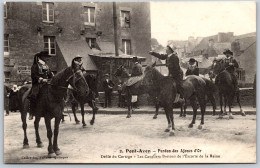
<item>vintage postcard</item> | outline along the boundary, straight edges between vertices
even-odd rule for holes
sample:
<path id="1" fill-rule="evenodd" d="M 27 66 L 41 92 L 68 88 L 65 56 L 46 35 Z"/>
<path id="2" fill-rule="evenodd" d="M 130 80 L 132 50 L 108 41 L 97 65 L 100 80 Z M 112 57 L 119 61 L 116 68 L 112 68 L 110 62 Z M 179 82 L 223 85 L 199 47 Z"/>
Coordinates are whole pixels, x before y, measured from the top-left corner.
<path id="1" fill-rule="evenodd" d="M 251 1 L 173 2 L 160 1 L 132 2 L 64 2 L 46 1 L 16 2 L 7 1 L 3 3 L 4 15 L 4 54 L 4 163 L 11 163 L 167 163 L 256 163 L 256 68 L 256 2 Z"/>

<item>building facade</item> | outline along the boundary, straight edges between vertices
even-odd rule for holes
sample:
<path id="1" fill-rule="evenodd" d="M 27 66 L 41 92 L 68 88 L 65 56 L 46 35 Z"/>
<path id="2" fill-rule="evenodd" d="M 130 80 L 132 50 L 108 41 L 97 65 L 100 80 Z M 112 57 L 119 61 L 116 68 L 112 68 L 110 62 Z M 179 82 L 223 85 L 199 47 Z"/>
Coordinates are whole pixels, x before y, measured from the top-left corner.
<path id="1" fill-rule="evenodd" d="M 151 34 L 150 11 L 150 2 L 116 2 L 115 4 L 112 2 L 7 2 L 4 6 L 4 73 L 6 82 L 21 82 L 25 80 L 30 80 L 30 68 L 33 62 L 33 58 L 36 53 L 46 49 L 52 57 L 47 61 L 52 71 L 56 72 L 70 65 L 73 57 L 78 54 L 83 56 L 83 60 L 85 69 L 92 72 L 100 72 L 103 74 L 104 67 L 110 67 L 111 61 L 106 61 L 100 64 L 101 60 L 94 57 L 115 57 L 115 42 L 117 40 L 119 57 L 123 60 L 129 60 L 134 56 L 140 56 L 149 62 L 151 58 L 148 53 L 151 49 Z M 116 15 L 113 15 L 113 10 L 115 10 Z M 115 41 L 115 31 L 117 36 Z M 113 72 L 109 68 L 109 73 Z"/>

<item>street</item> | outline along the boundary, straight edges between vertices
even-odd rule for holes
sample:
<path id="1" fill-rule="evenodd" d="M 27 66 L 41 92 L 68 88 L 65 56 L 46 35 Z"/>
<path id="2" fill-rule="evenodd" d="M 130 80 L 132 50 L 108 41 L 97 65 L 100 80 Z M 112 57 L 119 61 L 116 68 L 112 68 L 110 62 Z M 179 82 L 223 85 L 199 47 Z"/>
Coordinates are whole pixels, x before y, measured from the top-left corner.
<path id="1" fill-rule="evenodd" d="M 175 127 L 175 136 L 171 136 L 164 131 L 167 126 L 167 121 L 164 114 L 160 114 L 156 120 L 152 119 L 153 114 L 137 114 L 128 119 L 123 114 L 115 115 L 97 114 L 94 125 L 90 125 L 89 122 L 93 116 L 90 113 L 85 116 L 87 127 L 83 129 L 82 124 L 76 125 L 72 115 L 72 122 L 67 115 L 65 123 L 61 123 L 58 141 L 62 154 L 54 158 L 47 158 L 47 151 L 48 143 L 46 130 L 43 117 L 41 120 L 39 130 L 44 147 L 40 149 L 36 147 L 34 126 L 32 121 L 27 120 L 27 132 L 30 148 L 23 150 L 23 136 L 22 123 L 20 117 L 20 113 L 11 113 L 4 118 L 4 157 L 5 163 L 162 163 L 209 163 L 237 163 L 256 162 L 256 115 L 248 115 L 245 117 L 239 115 L 235 115 L 233 120 L 228 120 L 228 115 L 221 119 L 217 119 L 217 116 L 206 115 L 204 127 L 201 131 L 197 128 L 200 122 L 200 112 L 197 117 L 197 121 L 193 128 L 188 128 L 188 124 L 191 122 L 192 116 L 188 114 L 186 118 L 181 118 L 177 115 L 174 115 Z M 81 116 L 78 112 L 77 116 L 81 121 Z"/>

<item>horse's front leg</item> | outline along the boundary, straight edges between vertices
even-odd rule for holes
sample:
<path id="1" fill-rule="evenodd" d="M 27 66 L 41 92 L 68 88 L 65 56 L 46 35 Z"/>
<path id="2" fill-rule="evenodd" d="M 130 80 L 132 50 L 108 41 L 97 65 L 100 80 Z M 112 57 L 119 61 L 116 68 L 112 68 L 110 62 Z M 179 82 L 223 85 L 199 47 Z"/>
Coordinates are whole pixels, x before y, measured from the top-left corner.
<path id="1" fill-rule="evenodd" d="M 193 117 L 192 121 L 189 125 L 188 127 L 191 128 L 193 127 L 193 124 L 195 124 L 197 112 L 198 107 L 197 104 L 197 100 L 195 95 L 194 95 L 190 98 L 190 102 L 193 109 Z"/>
<path id="2" fill-rule="evenodd" d="M 223 118 L 223 114 L 224 116 L 223 111 L 223 99 L 221 91 L 219 91 L 219 99 L 220 107 L 220 111 L 219 118 Z"/>
<path id="3" fill-rule="evenodd" d="M 51 123 L 51 118 L 47 117 L 45 117 L 45 123 L 47 131 L 47 136 L 49 141 L 48 150 L 48 157 L 54 157 L 56 156 L 54 151 L 53 149 L 52 140 L 52 136 L 53 132 L 52 134 Z"/>
<path id="4" fill-rule="evenodd" d="M 216 101 L 214 95 L 212 95 L 208 94 L 207 96 L 211 103 L 213 108 L 213 116 L 217 115 L 216 114 Z"/>
<path id="5" fill-rule="evenodd" d="M 246 116 L 245 112 L 244 111 L 241 106 L 240 101 L 240 92 L 238 89 L 236 92 L 237 102 L 240 108 L 240 111 L 242 116 Z"/>
<path id="6" fill-rule="evenodd" d="M 157 96 L 155 102 L 156 100 L 156 107 L 155 116 L 154 114 L 153 119 L 157 119 L 159 108 L 159 104 Z"/>
<path id="7" fill-rule="evenodd" d="M 56 117 L 55 120 L 54 136 L 53 143 L 53 149 L 56 155 L 60 155 L 61 153 L 60 149 L 58 147 L 58 143 L 57 142 L 59 131 L 59 127 L 61 119 L 62 118 Z"/>
<path id="8" fill-rule="evenodd" d="M 79 124 L 80 122 L 77 117 L 76 114 L 76 104 L 74 103 L 72 103 L 72 110 L 76 124 Z"/>
<path id="9" fill-rule="evenodd" d="M 172 130 L 170 132 L 169 136 L 174 136 L 175 134 L 174 130 L 175 132 L 174 119 L 173 112 L 173 108 L 169 108 L 169 116 L 171 123 Z"/>
<path id="10" fill-rule="evenodd" d="M 229 119 L 234 119 L 234 117 L 232 115 L 231 108 L 234 96 L 227 96 L 228 100 L 226 101 L 228 101 L 229 111 Z"/>
<path id="11" fill-rule="evenodd" d="M 171 129 L 171 122 L 169 114 L 169 112 L 168 108 L 166 108 L 164 107 L 165 112 L 168 123 L 168 127 L 166 128 L 164 132 L 169 132 Z"/>
<path id="12" fill-rule="evenodd" d="M 39 124 L 41 117 L 36 116 L 35 118 L 34 125 L 35 129 L 36 139 L 37 147 L 41 148 L 42 146 L 43 148 L 43 142 L 42 144 L 41 139 L 39 135 Z"/>
<path id="13" fill-rule="evenodd" d="M 93 125 L 95 120 L 95 115 L 98 109 L 96 106 L 95 100 L 93 100 L 88 103 L 89 105 L 92 109 L 93 113 L 92 120 L 90 122 L 91 125 Z"/>
<path id="14" fill-rule="evenodd" d="M 27 125 L 26 121 L 27 113 L 26 111 L 21 111 L 21 114 L 22 126 L 24 133 L 24 134 L 23 148 L 29 148 L 29 145 L 27 135 Z"/>
<path id="15" fill-rule="evenodd" d="M 82 120 L 83 127 L 86 127 L 86 124 L 84 118 L 84 113 L 85 115 L 84 108 L 84 103 L 80 103 L 81 110 Z"/>
<path id="16" fill-rule="evenodd" d="M 202 125 L 204 125 L 204 116 L 206 109 L 206 104 L 205 95 L 201 95 L 198 100 L 199 100 L 200 107 L 201 111 L 201 122 L 199 126 L 198 125 L 198 129 L 202 129 Z"/>
<path id="17" fill-rule="evenodd" d="M 228 96 L 226 95 L 224 95 L 224 115 L 227 115 L 226 106 L 227 106 Z"/>

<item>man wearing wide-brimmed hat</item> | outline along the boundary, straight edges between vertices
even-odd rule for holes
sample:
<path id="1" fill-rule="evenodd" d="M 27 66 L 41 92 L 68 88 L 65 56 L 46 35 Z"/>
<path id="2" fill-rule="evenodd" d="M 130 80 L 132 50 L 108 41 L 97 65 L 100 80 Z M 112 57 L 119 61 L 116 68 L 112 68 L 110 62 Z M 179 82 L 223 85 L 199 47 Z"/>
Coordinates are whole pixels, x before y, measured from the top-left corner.
<path id="1" fill-rule="evenodd" d="M 107 107 L 111 107 L 111 101 L 112 93 L 114 85 L 114 82 L 113 84 L 112 80 L 109 79 L 109 74 L 105 74 L 104 77 L 103 86 L 105 94 L 105 102 L 104 106 L 105 108 Z"/>
<path id="2" fill-rule="evenodd" d="M 166 54 L 161 54 L 151 51 L 148 53 L 160 59 L 165 60 L 166 60 L 166 66 L 168 67 L 169 73 L 168 75 L 174 79 L 176 83 L 177 91 L 180 95 L 181 99 L 180 97 L 179 102 L 184 102 L 183 98 L 184 90 L 182 86 L 181 87 L 181 83 L 183 76 L 183 72 L 180 67 L 179 63 L 179 59 L 175 50 L 176 50 L 176 47 L 173 45 L 167 45 L 166 50 Z"/>
<path id="3" fill-rule="evenodd" d="M 233 52 L 228 49 L 227 49 L 222 53 L 227 57 L 224 59 L 226 70 L 231 74 L 233 81 L 233 82 L 235 86 L 236 89 L 238 85 L 236 74 L 235 76 L 236 70 L 236 68 L 239 68 L 239 66 L 238 62 L 234 59 L 233 54 Z"/>
<path id="4" fill-rule="evenodd" d="M 83 70 L 84 70 L 83 65 L 82 56 L 78 55 L 75 55 L 73 59 L 72 58 L 72 62 L 71 65 L 73 69 L 78 69 L 76 68 Z"/>
<path id="5" fill-rule="evenodd" d="M 28 97 L 30 101 L 30 114 L 29 119 L 32 120 L 33 118 L 33 116 L 32 111 L 33 113 L 35 106 L 36 108 L 37 99 L 39 92 L 43 85 L 44 85 L 54 76 L 52 72 L 46 62 L 47 62 L 47 59 L 51 57 L 48 53 L 48 51 L 44 51 L 37 53 L 34 57 L 34 61 L 32 66 L 31 69 L 32 87 Z"/>

